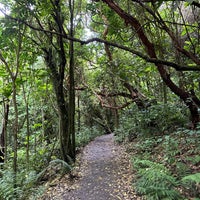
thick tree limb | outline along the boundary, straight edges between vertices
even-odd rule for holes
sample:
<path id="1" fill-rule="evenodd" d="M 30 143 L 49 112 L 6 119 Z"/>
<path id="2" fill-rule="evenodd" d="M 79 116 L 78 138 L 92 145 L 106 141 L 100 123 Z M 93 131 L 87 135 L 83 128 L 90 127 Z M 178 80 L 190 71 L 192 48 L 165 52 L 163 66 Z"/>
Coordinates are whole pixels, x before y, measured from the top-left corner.
<path id="1" fill-rule="evenodd" d="M 132 99 L 132 98 L 131 94 L 130 94 L 123 92 L 119 92 L 111 93 L 113 92 L 106 94 L 102 92 L 97 92 L 97 94 L 103 97 L 115 97 L 119 96 L 127 98 Z"/>
<path id="2" fill-rule="evenodd" d="M 190 66 L 184 65 L 180 65 L 176 63 L 164 60 L 163 60 L 156 58 L 151 58 L 148 56 L 138 51 L 132 49 L 126 46 L 122 45 L 112 42 L 98 38 L 92 38 L 85 41 L 80 41 L 82 40 L 77 41 L 76 39 L 76 41 L 82 44 L 83 45 L 88 44 L 93 42 L 97 42 L 109 45 L 129 52 L 133 54 L 138 56 L 148 62 L 156 64 L 162 64 L 171 67 L 175 68 L 178 71 L 200 71 L 200 65 Z M 71 38 L 66 38 L 69 39 Z"/>
<path id="3" fill-rule="evenodd" d="M 158 0 L 140 0 L 141 2 L 148 3 L 155 3 L 160 1 Z M 190 4 L 200 8 L 200 3 L 199 3 L 196 1 L 192 1 Z M 178 0 L 180 1 L 187 2 L 184 0 Z M 164 0 L 167 1 L 174 1 L 172 0 Z M 133 1 L 135 0 L 131 0 Z"/>
<path id="4" fill-rule="evenodd" d="M 134 1 L 138 3 L 152 15 L 154 19 L 156 19 L 159 24 L 161 25 L 162 29 L 166 31 L 166 32 L 170 37 L 174 43 L 176 45 L 174 45 L 177 50 L 187 57 L 193 61 L 198 65 L 200 65 L 200 60 L 197 56 L 192 53 L 193 52 L 188 51 L 182 47 L 182 45 L 180 41 L 176 36 L 174 32 L 166 25 L 165 21 L 164 21 L 159 13 L 154 11 L 149 7 L 143 3 L 139 0 L 136 0 Z M 133 1 L 135 0 L 131 0 Z"/>
<path id="5" fill-rule="evenodd" d="M 94 94 L 96 95 L 100 102 L 102 107 L 104 107 L 114 109 L 122 109 L 126 107 L 132 103 L 137 103 L 135 104 L 139 107 L 138 108 L 144 109 L 146 108 L 145 101 L 148 101 L 146 97 L 140 92 L 130 84 L 127 82 L 122 81 L 123 85 L 129 92 L 130 93 L 122 92 L 108 92 L 104 91 L 98 92 L 93 91 Z M 111 105 L 110 104 L 105 102 L 108 98 L 112 97 L 116 97 L 117 96 L 121 96 L 132 100 L 124 104 L 119 106 L 115 106 Z"/>

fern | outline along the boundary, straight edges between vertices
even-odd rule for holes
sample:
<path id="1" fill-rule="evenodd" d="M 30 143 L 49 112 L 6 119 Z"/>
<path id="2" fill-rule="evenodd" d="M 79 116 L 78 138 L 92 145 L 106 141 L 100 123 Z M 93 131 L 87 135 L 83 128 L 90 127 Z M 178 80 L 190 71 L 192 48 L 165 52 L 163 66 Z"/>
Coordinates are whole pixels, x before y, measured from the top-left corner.
<path id="1" fill-rule="evenodd" d="M 187 191 L 191 196 L 196 197 L 197 200 L 198 200 L 198 199 L 200 196 L 200 173 L 196 173 L 194 174 L 188 175 L 184 177 L 180 180 L 182 180 L 182 185 L 186 192 Z"/>
<path id="2" fill-rule="evenodd" d="M 188 175 L 182 178 L 182 181 L 187 182 L 187 181 L 196 182 L 194 183 L 199 184 L 200 182 L 200 173 L 198 173 L 194 174 Z"/>
<path id="3" fill-rule="evenodd" d="M 14 174 L 9 171 L 1 171 L 2 176 L 0 180 L 0 199 L 3 200 L 9 200 L 13 199 L 14 195 L 13 197 L 14 192 L 13 183 Z"/>
<path id="4" fill-rule="evenodd" d="M 11 169 L 8 169 L 0 171 L 1 175 L 0 182 L 0 200 L 17 200 L 15 199 L 25 200 L 29 199 L 29 197 L 31 193 L 38 198 L 44 191 L 44 187 L 43 186 L 35 188 L 37 180 L 36 172 L 35 171 L 31 171 L 27 174 L 28 173 L 24 170 L 18 172 L 17 177 L 17 185 L 14 189 L 13 184 L 14 174 Z"/>
<path id="5" fill-rule="evenodd" d="M 178 185 L 178 183 L 174 177 L 172 176 L 167 168 L 161 164 L 156 163 L 148 160 L 143 160 L 135 159 L 133 162 L 134 166 L 137 170 L 138 174 L 138 178 L 135 184 L 136 191 L 141 195 L 145 195 L 148 200 L 158 200 L 165 199 L 172 200 L 181 199 L 181 197 L 179 193 L 176 189 Z"/>

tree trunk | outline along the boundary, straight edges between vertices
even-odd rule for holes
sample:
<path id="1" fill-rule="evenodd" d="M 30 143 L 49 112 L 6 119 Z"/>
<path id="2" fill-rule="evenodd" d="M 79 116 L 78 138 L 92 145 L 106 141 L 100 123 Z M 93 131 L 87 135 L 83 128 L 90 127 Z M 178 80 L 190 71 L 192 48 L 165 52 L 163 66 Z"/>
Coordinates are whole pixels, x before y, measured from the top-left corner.
<path id="1" fill-rule="evenodd" d="M 80 95 L 78 90 L 77 103 L 77 107 L 78 117 L 77 115 L 78 120 L 77 118 L 78 123 L 76 124 L 78 124 L 77 129 L 77 133 L 80 133 L 81 125 L 81 118 L 80 105 Z"/>
<path id="2" fill-rule="evenodd" d="M 50 70 L 51 74 L 51 77 L 56 97 L 57 106 L 58 108 L 59 128 L 59 134 L 60 148 L 62 159 L 67 162 L 69 162 L 72 160 L 68 157 L 72 157 L 71 150 L 71 140 L 70 136 L 68 132 L 68 113 L 67 104 L 65 101 L 63 86 L 64 75 L 57 72 L 57 64 L 54 58 L 53 51 L 50 49 L 49 51 L 45 51 L 45 60 L 47 64 L 47 66 Z M 65 68 L 65 61 L 62 61 L 59 67 L 61 67 Z M 59 70 L 63 72 L 64 74 L 64 70 Z"/>
<path id="3" fill-rule="evenodd" d="M 70 41 L 69 48 L 69 54 L 70 58 L 69 63 L 69 110 L 68 108 L 69 116 L 69 129 L 68 129 L 70 137 L 71 137 L 71 157 L 75 162 L 75 124 L 74 120 L 75 116 L 75 92 L 74 73 L 74 66 L 75 68 L 74 59 L 74 43 L 71 39 Z M 74 0 L 69 0 L 70 18 L 70 37 L 73 38 L 74 36 L 74 23 L 73 25 L 74 17 Z"/>
<path id="4" fill-rule="evenodd" d="M 75 139 L 71 137 L 69 130 L 71 130 L 70 126 L 72 121 L 70 121 L 72 115 L 67 111 L 74 108 L 70 108 L 70 104 L 67 103 L 65 99 L 63 83 L 64 79 L 66 63 L 66 56 L 63 38 L 63 36 L 65 33 L 63 26 L 64 23 L 63 18 L 61 15 L 61 6 L 60 1 L 54 1 L 54 19 L 55 25 L 48 27 L 54 31 L 55 30 L 61 34 L 57 35 L 50 34 L 47 39 L 48 43 L 47 47 L 43 49 L 45 55 L 45 59 L 47 66 L 50 70 L 50 74 L 55 92 L 57 105 L 58 109 L 59 123 L 59 132 L 60 148 L 62 159 L 67 162 L 71 162 L 74 158 L 74 151 L 72 148 L 73 146 L 71 141 Z M 68 94 L 72 96 L 74 94 Z M 74 72 L 69 72 L 72 73 Z"/>
<path id="5" fill-rule="evenodd" d="M 18 151 L 17 153 L 18 149 L 18 131 L 19 127 L 18 120 L 18 109 L 16 95 L 17 97 L 16 84 L 16 79 L 13 79 L 13 87 L 12 85 L 13 93 L 12 98 L 14 109 L 14 113 L 15 117 L 13 127 L 13 134 L 14 142 L 13 146 L 14 148 L 13 153 L 14 151 L 13 164 L 14 177 L 13 182 L 14 188 L 16 188 L 17 184 L 17 179 L 16 181 L 17 177 L 16 178 L 17 174 L 17 170 L 18 166 L 17 167 Z"/>

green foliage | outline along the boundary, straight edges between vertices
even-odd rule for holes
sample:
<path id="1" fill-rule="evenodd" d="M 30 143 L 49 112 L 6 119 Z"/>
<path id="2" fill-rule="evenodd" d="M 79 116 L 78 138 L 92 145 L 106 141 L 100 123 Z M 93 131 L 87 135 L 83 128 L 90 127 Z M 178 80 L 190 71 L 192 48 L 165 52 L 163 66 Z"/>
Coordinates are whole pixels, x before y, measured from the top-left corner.
<path id="1" fill-rule="evenodd" d="M 133 137 L 135 129 L 135 128 L 132 123 L 133 120 L 132 117 L 128 118 L 130 117 L 122 116 L 120 120 L 121 120 L 122 124 L 121 122 L 119 128 L 114 131 L 115 137 L 115 141 L 119 143 L 123 142 L 124 141 L 129 138 L 130 139 L 132 139 L 128 137 Z"/>
<path id="2" fill-rule="evenodd" d="M 200 173 L 198 173 L 194 174 L 188 175 L 182 178 L 182 181 L 187 181 L 185 182 L 190 181 L 197 183 L 198 185 L 200 182 Z"/>
<path id="3" fill-rule="evenodd" d="M 25 170 L 23 170 L 18 173 L 16 178 L 17 182 L 16 186 L 14 188 L 14 183 L 13 181 L 15 177 L 13 172 L 11 170 L 7 169 L 2 171 L 1 170 L 0 189 L 0 199 L 3 200 L 16 200 L 18 199 L 23 200 L 27 200 L 30 195 L 30 194 L 34 193 L 35 199 L 36 199 L 44 192 L 44 188 L 43 186 L 39 187 L 36 187 L 37 175 L 35 171 L 31 171 L 27 173 Z"/>
<path id="4" fill-rule="evenodd" d="M 170 104 L 156 104 L 158 105 L 153 105 L 143 111 L 139 111 L 137 118 L 138 126 L 140 126 L 140 130 L 143 130 L 143 133 L 152 134 L 161 134 L 165 132 L 169 132 L 174 130 L 177 128 L 175 127 L 180 127 L 184 126 L 187 121 L 187 117 L 184 115 L 185 113 L 184 107 L 180 107 L 176 105 Z"/>
<path id="5" fill-rule="evenodd" d="M 137 170 L 138 178 L 135 183 L 136 191 L 140 194 L 145 195 L 145 197 L 149 200 L 153 200 L 170 199 L 172 200 L 181 199 L 181 195 L 179 193 L 176 189 L 178 185 L 178 183 L 176 179 L 171 175 L 169 171 L 164 165 L 153 162 L 149 160 L 147 160 L 133 159 L 133 163 L 134 169 L 136 169 Z"/>
<path id="6" fill-rule="evenodd" d="M 14 194 L 13 181 L 14 177 L 13 173 L 12 173 L 9 171 L 1 171 L 0 187 L 0 199 L 5 200 L 3 199 L 7 200 L 11 200 L 12 199 Z"/>
<path id="7" fill-rule="evenodd" d="M 78 148 L 86 145 L 87 144 L 96 137 L 104 133 L 102 133 L 102 132 L 98 130 L 95 126 L 94 126 L 90 128 L 86 127 L 82 127 L 81 131 L 77 134 L 76 135 L 76 147 L 78 147 Z"/>
<path id="8" fill-rule="evenodd" d="M 52 158 L 57 160 L 52 162 L 60 162 L 59 157 L 59 148 L 56 144 L 59 123 L 57 114 L 57 108 L 50 77 L 42 58 L 42 51 L 54 46 L 53 57 L 58 65 L 55 69 L 60 65 L 60 60 L 58 44 L 62 41 L 55 35 L 49 33 L 53 31 L 58 32 L 60 27 L 56 26 L 55 15 L 59 14 L 64 25 L 69 28 L 69 11 L 65 1 L 52 1 L 48 0 L 42 1 L 28 1 L 20 0 L 16 1 L 1 1 L 8 9 L 12 18 L 20 19 L 16 21 L 8 17 L 1 17 L 0 36 L 1 53 L 14 75 L 16 71 L 16 62 L 19 61 L 18 77 L 16 77 L 19 130 L 18 135 L 18 168 L 20 172 L 17 177 L 17 187 L 13 189 L 13 174 L 6 168 L 0 180 L 2 190 L 0 198 L 14 198 L 13 194 L 16 193 L 22 200 L 34 185 L 38 171 L 45 168 Z M 94 43 L 88 47 L 84 45 L 75 44 L 76 68 L 78 74 L 81 66 L 83 72 L 75 78 L 76 87 L 82 86 L 90 88 L 79 92 L 80 98 L 80 124 L 84 122 L 75 138 L 77 147 L 85 145 L 95 137 L 103 132 L 94 126 L 99 122 L 98 127 L 109 127 L 109 122 L 112 122 L 111 115 L 106 116 L 106 112 L 99 104 L 99 99 L 94 94 L 101 90 L 101 88 L 106 88 L 108 93 L 118 93 L 122 89 L 121 79 L 131 82 L 148 97 L 154 96 L 160 100 L 163 95 L 160 78 L 154 65 L 149 63 L 131 54 L 109 46 L 113 61 L 109 63 L 105 52 L 105 48 L 103 44 Z M 188 131 L 182 136 L 183 130 L 175 135 L 170 133 L 178 127 L 184 127 L 187 122 L 187 108 L 181 105 L 179 101 L 175 102 L 174 96 L 169 91 L 167 101 L 173 100 L 172 103 L 152 105 L 146 109 L 140 110 L 135 107 L 125 110 L 120 119 L 120 126 L 115 132 L 117 142 L 130 141 L 142 135 L 141 143 L 134 146 L 137 152 L 148 159 L 159 150 L 163 150 L 162 163 L 172 169 L 174 174 L 180 178 L 188 174 L 188 167 L 181 159 L 177 161 L 175 157 L 189 150 L 184 160 L 196 166 L 199 162 L 199 156 L 191 156 L 200 150 L 198 146 L 199 137 L 194 137 L 198 132 Z M 108 25 L 107 40 L 136 49 L 146 56 L 144 47 L 137 38 L 137 34 L 111 9 L 101 1 L 90 2 L 82 1 L 75 1 L 75 25 L 79 30 L 75 30 L 76 38 L 84 37 L 83 27 L 91 28 L 95 37 L 101 37 Z M 151 42 L 155 44 L 155 49 L 159 59 L 160 58 L 185 65 L 185 64 L 194 65 L 187 57 L 177 57 L 178 53 L 174 53 L 174 43 L 169 42 L 169 37 L 154 18 L 139 5 L 124 1 L 118 1 L 119 5 L 140 21 Z M 157 16 L 162 17 L 164 21 L 180 22 L 176 23 L 168 23 L 169 31 L 181 32 L 179 36 L 185 50 L 198 55 L 200 51 L 198 34 L 199 30 L 197 21 L 191 24 L 179 20 L 185 16 L 179 15 L 173 11 L 178 12 L 179 1 L 165 1 L 159 0 L 154 3 L 147 3 L 149 8 L 154 7 Z M 144 187 L 145 178 L 151 183 L 150 177 L 156 182 L 156 176 L 163 184 L 164 192 L 167 197 L 171 195 L 166 193 L 167 183 L 172 184 L 174 180 L 166 169 L 156 165 L 149 171 L 149 165 L 155 165 L 144 160 L 141 174 L 145 174 L 140 184 Z M 0 98 L 10 98 L 13 90 L 11 78 L 3 63 L 0 64 Z M 11 168 L 13 154 L 13 130 L 15 117 L 11 101 L 7 131 L 8 159 L 8 164 Z M 199 73 L 183 72 L 184 82 L 182 86 L 188 90 L 193 89 L 199 96 Z M 47 32 L 38 31 L 24 26 L 20 20 L 29 22 L 36 27 L 44 28 Z M 180 83 L 180 78 L 172 69 L 168 69 L 170 76 L 175 83 Z M 66 70 L 64 84 L 66 100 L 68 97 L 68 75 Z M 122 97 L 116 97 L 116 104 L 125 102 Z M 52 41 L 47 48 L 48 37 L 53 37 Z M 68 52 L 68 44 L 64 43 L 65 52 Z M 61 5 L 58 10 L 54 11 L 57 3 Z M 159 189 L 155 191 L 162 197 L 162 193 Z M 186 0 L 188 6 L 193 2 L 190 0 Z M 88 13 L 84 19 L 85 6 Z M 26 110 L 24 104 L 28 104 L 28 114 Z M 27 149 L 30 156 L 27 160 Z M 169 191 L 173 193 L 173 186 Z M 85 71 L 88 66 L 87 75 Z M 26 121 L 29 116 L 29 123 Z M 27 171 L 23 170 L 27 166 Z"/>
<path id="9" fill-rule="evenodd" d="M 199 184 L 200 180 L 199 173 L 195 173 L 197 171 L 199 163 L 200 140 L 199 139 L 200 136 L 198 130 L 178 129 L 176 132 L 161 136 L 153 136 L 144 138 L 144 137 L 137 138 L 133 145 L 132 150 L 134 152 L 133 165 L 134 170 L 136 170 L 137 174 L 134 185 L 140 194 L 146 196 L 147 199 L 184 199 L 185 196 L 189 199 L 195 198 L 199 198 L 200 191 Z M 190 174 L 193 170 L 195 174 Z"/>
<path id="10" fill-rule="evenodd" d="M 170 164 L 173 164 L 175 161 L 175 154 L 176 156 L 179 152 L 180 154 L 179 143 L 178 143 L 179 141 L 169 135 L 166 135 L 164 139 L 163 145 L 165 153 L 165 161 Z"/>
<path id="11" fill-rule="evenodd" d="M 130 141 L 139 136 L 142 137 L 160 135 L 166 134 L 177 129 L 179 128 L 177 127 L 183 127 L 188 121 L 187 113 L 184 106 L 179 106 L 171 104 L 156 104 L 158 105 L 153 105 L 149 107 L 145 110 L 139 110 L 136 106 L 132 106 L 132 108 L 128 110 L 123 112 L 120 120 L 120 124 L 119 128 L 115 130 L 116 140 L 116 141 L 121 142 L 126 140 L 127 139 Z M 149 142 L 145 140 L 145 142 L 148 142 L 148 145 L 154 145 L 152 144 L 152 139 L 151 138 Z M 146 147 L 148 146 L 144 144 Z"/>
<path id="12" fill-rule="evenodd" d="M 144 153 L 146 154 L 154 152 L 154 148 L 159 144 L 162 142 L 162 138 L 158 137 L 159 138 L 149 137 L 145 139 L 141 139 L 139 144 L 138 142 L 135 146 L 136 151 L 139 153 Z"/>
<path id="13" fill-rule="evenodd" d="M 200 155 L 196 155 L 193 157 L 189 157 L 188 156 L 187 161 L 189 161 L 194 165 L 198 165 L 199 162 L 200 164 Z"/>
<path id="14" fill-rule="evenodd" d="M 194 173 L 196 174 L 191 174 L 186 176 L 181 179 L 183 187 L 188 193 L 194 197 L 196 197 L 200 198 L 200 173 Z"/>

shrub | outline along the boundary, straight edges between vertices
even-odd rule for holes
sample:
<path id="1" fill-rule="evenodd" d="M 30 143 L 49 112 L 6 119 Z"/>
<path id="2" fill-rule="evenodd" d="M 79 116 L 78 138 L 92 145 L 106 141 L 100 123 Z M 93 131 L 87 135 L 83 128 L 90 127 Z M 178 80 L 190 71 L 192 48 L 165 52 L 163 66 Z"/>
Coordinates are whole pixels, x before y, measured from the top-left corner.
<path id="1" fill-rule="evenodd" d="M 177 127 L 181 127 L 185 126 L 186 122 L 188 121 L 188 117 L 184 114 L 183 115 L 184 108 L 171 104 L 156 104 L 158 105 L 153 105 L 145 110 L 141 111 L 139 111 L 138 119 L 140 128 L 141 129 L 143 133 L 152 134 L 160 134 L 162 133 L 174 131 Z"/>
<path id="2" fill-rule="evenodd" d="M 149 107 L 144 110 L 140 110 L 135 106 L 134 106 L 128 110 L 123 111 L 122 115 L 120 119 L 120 126 L 115 130 L 116 140 L 116 141 L 121 142 L 122 142 L 127 139 L 130 141 L 134 139 L 139 136 L 146 137 L 146 136 L 161 135 L 169 133 L 174 131 L 178 128 L 180 127 L 184 127 L 187 123 L 188 121 L 188 117 L 186 112 L 187 108 L 179 106 L 172 104 L 156 104 L 158 105 L 153 105 Z"/>
<path id="3" fill-rule="evenodd" d="M 82 129 L 77 135 L 76 133 L 76 147 L 86 146 L 85 145 L 87 144 L 96 137 L 102 134 L 95 126 L 94 126 L 90 128 L 84 127 Z"/>

